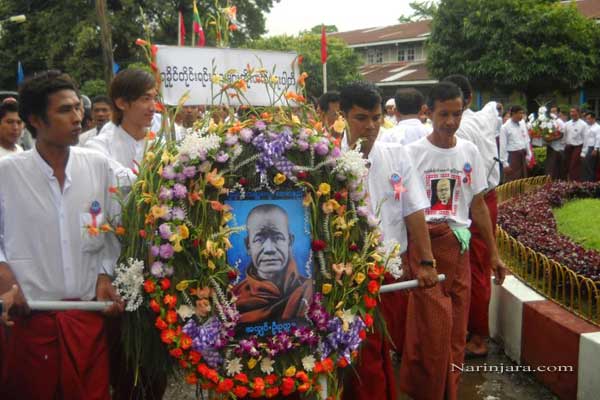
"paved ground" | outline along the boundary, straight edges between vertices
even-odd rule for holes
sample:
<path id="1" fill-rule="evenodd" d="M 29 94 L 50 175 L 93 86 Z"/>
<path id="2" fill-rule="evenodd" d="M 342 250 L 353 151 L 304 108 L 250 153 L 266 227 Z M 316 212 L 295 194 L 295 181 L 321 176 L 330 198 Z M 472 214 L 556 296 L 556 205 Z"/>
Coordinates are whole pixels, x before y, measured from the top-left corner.
<path id="1" fill-rule="evenodd" d="M 483 372 L 464 372 L 459 394 L 460 400 L 559 400 L 554 395 L 534 378 L 532 374 L 521 372 L 517 373 Z M 516 365 L 505 356 L 501 347 L 492 342 L 487 358 L 467 360 L 463 371 L 472 370 L 478 366 L 497 366 L 498 370 L 502 366 Z M 166 400 L 192 400 L 196 399 L 194 388 L 184 383 L 180 383 L 173 379 L 164 398 Z M 400 400 L 407 400 L 407 396 L 400 396 Z"/>

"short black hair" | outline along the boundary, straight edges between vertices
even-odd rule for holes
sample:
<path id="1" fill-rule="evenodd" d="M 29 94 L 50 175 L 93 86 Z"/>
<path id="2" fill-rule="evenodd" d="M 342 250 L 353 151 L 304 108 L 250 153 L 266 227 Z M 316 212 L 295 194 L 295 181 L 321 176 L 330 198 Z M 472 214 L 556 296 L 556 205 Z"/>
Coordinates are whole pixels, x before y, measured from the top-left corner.
<path id="1" fill-rule="evenodd" d="M 336 102 L 340 102 L 340 93 L 337 91 L 330 91 L 321 95 L 318 100 L 318 105 L 321 111 L 324 112 L 328 112 L 329 110 L 329 104 L 332 103 Z"/>
<path id="2" fill-rule="evenodd" d="M 590 111 L 591 112 L 587 112 L 587 115 L 595 119 L 596 118 L 596 114 L 595 113 Z"/>
<path id="3" fill-rule="evenodd" d="M 123 99 L 130 103 L 140 98 L 148 91 L 156 87 L 156 82 L 154 77 L 148 71 L 133 68 L 124 70 L 118 73 L 112 81 L 109 90 L 109 96 L 111 100 L 111 104 L 113 109 L 112 118 L 114 124 L 119 126 L 123 119 L 123 112 L 116 106 L 116 99 Z"/>
<path id="4" fill-rule="evenodd" d="M 449 75 L 442 81 L 451 82 L 458 86 L 462 92 L 463 96 L 463 101 L 465 105 L 472 97 L 472 91 L 473 93 L 472 87 L 468 79 L 463 75 L 458 74 Z"/>
<path id="5" fill-rule="evenodd" d="M 79 98 L 79 91 L 76 85 L 69 75 L 56 70 L 50 70 L 38 74 L 25 80 L 19 90 L 19 113 L 21 118 L 25 123 L 27 128 L 33 137 L 37 137 L 36 129 L 30 124 L 29 118 L 34 115 L 40 117 L 43 121 L 47 122 L 47 112 L 49 96 L 57 92 L 64 90 L 73 90 Z"/>
<path id="6" fill-rule="evenodd" d="M 397 111 L 401 114 L 418 114 L 420 111 L 422 106 L 425 102 L 424 96 L 421 92 L 416 89 L 412 88 L 403 88 L 397 90 L 394 97 L 395 105 Z"/>
<path id="7" fill-rule="evenodd" d="M 520 105 L 512 105 L 510 108 L 510 113 L 511 115 L 517 113 L 521 111 L 524 111 L 524 107 Z"/>
<path id="8" fill-rule="evenodd" d="M 371 83 L 364 81 L 358 81 L 350 84 L 341 89 L 340 94 L 340 109 L 345 113 L 349 112 L 353 106 L 357 106 L 369 110 L 373 109 L 383 101 L 376 86 Z"/>
<path id="9" fill-rule="evenodd" d="M 431 89 L 428 96 L 427 105 L 430 110 L 433 111 L 436 101 L 442 102 L 459 98 L 463 101 L 463 95 L 461 89 L 455 84 L 451 82 L 447 81 L 442 81 L 442 82 L 435 84 Z"/>
<path id="10" fill-rule="evenodd" d="M 112 103 L 111 100 L 108 96 L 104 95 L 97 95 L 99 96 L 95 96 L 92 100 L 92 109 L 94 105 L 98 103 L 104 103 L 109 105 L 109 107 Z"/>
<path id="11" fill-rule="evenodd" d="M 18 113 L 19 109 L 18 107 L 19 107 L 17 102 L 10 101 L 8 102 L 4 102 L 0 103 L 0 120 L 1 120 L 9 113 Z"/>

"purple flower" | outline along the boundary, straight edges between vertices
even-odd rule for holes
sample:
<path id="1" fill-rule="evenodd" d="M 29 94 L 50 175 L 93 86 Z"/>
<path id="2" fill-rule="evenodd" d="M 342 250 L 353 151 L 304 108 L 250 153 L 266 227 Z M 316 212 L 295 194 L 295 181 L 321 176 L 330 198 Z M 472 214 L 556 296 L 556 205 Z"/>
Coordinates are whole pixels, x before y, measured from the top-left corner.
<path id="1" fill-rule="evenodd" d="M 168 259 L 174 256 L 174 250 L 172 245 L 167 243 L 160 246 L 159 254 L 162 259 Z"/>
<path id="2" fill-rule="evenodd" d="M 363 217 L 366 217 L 371 214 L 370 213 L 369 207 L 365 206 L 359 206 L 357 209 L 357 214 Z"/>
<path id="3" fill-rule="evenodd" d="M 161 188 L 159 194 L 159 199 L 164 201 L 171 200 L 173 196 L 172 190 L 164 186 L 162 187 Z"/>
<path id="4" fill-rule="evenodd" d="M 182 208 L 178 207 L 174 207 L 172 211 L 172 217 L 174 220 L 178 220 L 181 221 L 185 219 L 185 212 Z"/>
<path id="5" fill-rule="evenodd" d="M 260 120 L 258 120 L 257 122 L 256 120 L 255 127 L 259 130 L 263 131 L 265 130 L 267 125 L 266 124 L 264 121 Z"/>
<path id="6" fill-rule="evenodd" d="M 182 183 L 185 182 L 186 178 L 186 176 L 181 172 L 179 173 L 177 173 L 176 178 L 177 181 Z"/>
<path id="7" fill-rule="evenodd" d="M 152 264 L 151 269 L 151 274 L 155 277 L 159 278 L 163 276 L 163 266 L 162 262 L 158 261 L 156 261 Z"/>
<path id="8" fill-rule="evenodd" d="M 219 151 L 219 152 L 216 156 L 216 161 L 220 163 L 224 163 L 229 159 L 229 155 L 223 151 Z"/>
<path id="9" fill-rule="evenodd" d="M 296 144 L 297 144 L 299 151 L 303 152 L 306 151 L 309 147 L 309 143 L 303 140 L 298 140 Z"/>
<path id="10" fill-rule="evenodd" d="M 334 147 L 332 151 L 331 152 L 330 156 L 333 158 L 339 158 L 341 155 L 341 149 L 338 147 Z"/>
<path id="11" fill-rule="evenodd" d="M 252 130 L 248 128 L 242 128 L 240 132 L 240 137 L 242 140 L 243 141 L 247 143 L 251 142 L 254 134 Z"/>
<path id="12" fill-rule="evenodd" d="M 163 168 L 162 176 L 166 179 L 169 180 L 175 179 L 176 175 L 174 167 L 172 165 L 168 165 Z"/>
<path id="13" fill-rule="evenodd" d="M 168 240 L 172 235 L 172 232 L 169 224 L 165 223 L 164 223 L 159 226 L 159 233 L 162 239 Z"/>
<path id="14" fill-rule="evenodd" d="M 237 135 L 227 134 L 226 133 L 226 137 L 224 141 L 225 145 L 230 147 L 233 146 L 238 143 L 238 139 Z"/>
<path id="15" fill-rule="evenodd" d="M 193 166 L 188 166 L 183 169 L 183 173 L 186 178 L 194 178 L 196 173 L 196 168 Z"/>
<path id="16" fill-rule="evenodd" d="M 150 250 L 151 254 L 153 257 L 157 257 L 159 254 L 159 247 L 155 245 L 153 245 Z"/>
<path id="17" fill-rule="evenodd" d="M 175 198 L 180 199 L 184 199 L 187 195 L 187 188 L 183 185 L 179 183 L 178 183 L 173 186 L 173 194 Z"/>
<path id="18" fill-rule="evenodd" d="M 174 270 L 173 266 L 169 265 L 168 265 L 164 267 L 164 275 L 169 277 L 173 275 L 174 271 Z"/>
<path id="19" fill-rule="evenodd" d="M 315 146 L 315 151 L 318 155 L 323 156 L 327 155 L 329 151 L 329 147 L 327 142 L 323 141 L 319 141 Z"/>

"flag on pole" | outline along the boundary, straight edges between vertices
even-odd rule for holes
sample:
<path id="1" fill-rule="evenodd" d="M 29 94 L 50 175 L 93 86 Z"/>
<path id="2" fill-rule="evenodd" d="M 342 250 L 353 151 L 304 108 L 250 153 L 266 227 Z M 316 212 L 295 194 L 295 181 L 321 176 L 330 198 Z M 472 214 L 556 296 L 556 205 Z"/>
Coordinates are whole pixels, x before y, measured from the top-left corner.
<path id="1" fill-rule="evenodd" d="M 205 44 L 205 35 L 202 26 L 197 7 L 196 2 L 196 0 L 194 0 L 193 3 L 193 31 L 198 34 L 198 46 L 203 47 Z"/>
<path id="2" fill-rule="evenodd" d="M 327 40 L 325 27 L 326 26 L 322 25 L 321 36 L 321 61 L 324 65 L 327 61 L 328 54 L 327 51 Z"/>
<path id="3" fill-rule="evenodd" d="M 17 85 L 19 85 L 24 79 L 24 71 L 22 65 L 23 64 L 19 61 L 18 60 L 17 77 Z"/>
<path id="4" fill-rule="evenodd" d="M 184 20 L 182 11 L 180 9 L 179 12 L 179 46 L 184 46 L 185 44 L 185 39 L 186 33 Z"/>

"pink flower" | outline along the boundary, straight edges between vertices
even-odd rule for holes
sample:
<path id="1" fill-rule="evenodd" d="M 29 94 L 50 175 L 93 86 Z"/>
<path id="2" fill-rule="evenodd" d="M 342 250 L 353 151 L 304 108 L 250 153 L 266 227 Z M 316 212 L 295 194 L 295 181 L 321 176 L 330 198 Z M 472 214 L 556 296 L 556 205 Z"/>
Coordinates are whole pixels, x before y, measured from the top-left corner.
<path id="1" fill-rule="evenodd" d="M 243 128 L 240 132 L 240 137 L 244 142 L 248 143 L 252 140 L 253 136 L 253 132 L 251 129 L 247 128 Z"/>
<path id="2" fill-rule="evenodd" d="M 168 259 L 174 256 L 174 251 L 173 247 L 169 244 L 168 243 L 160 246 L 160 257 L 164 259 Z"/>

